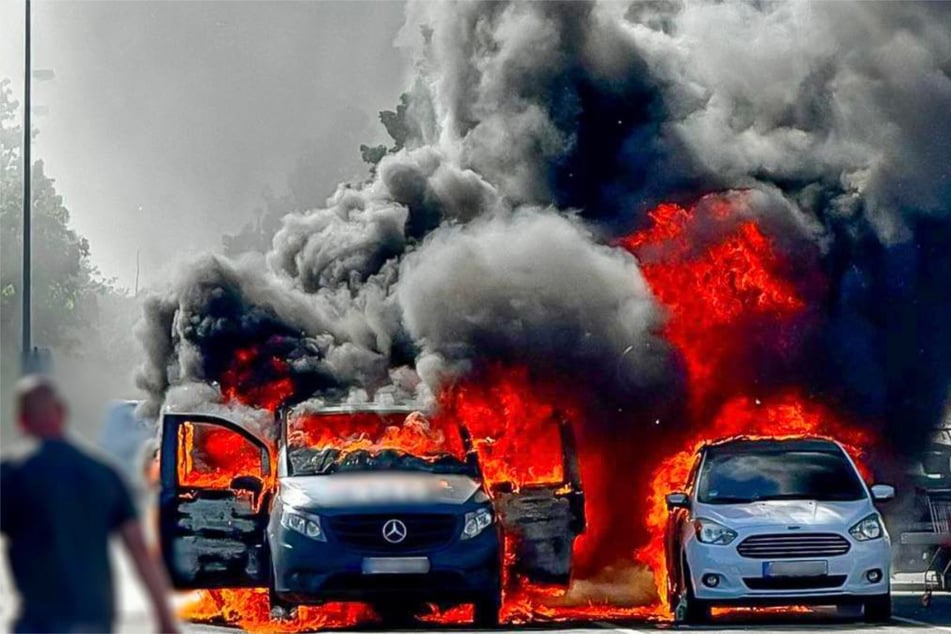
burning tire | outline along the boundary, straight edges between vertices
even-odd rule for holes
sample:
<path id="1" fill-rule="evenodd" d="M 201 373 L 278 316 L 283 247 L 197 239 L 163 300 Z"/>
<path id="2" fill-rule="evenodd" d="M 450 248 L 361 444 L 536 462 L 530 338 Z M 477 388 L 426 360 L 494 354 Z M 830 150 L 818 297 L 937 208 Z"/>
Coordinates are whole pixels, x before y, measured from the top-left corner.
<path id="1" fill-rule="evenodd" d="M 677 605 L 671 604 L 674 611 L 675 620 L 692 625 L 698 625 L 708 623 L 711 617 L 711 606 L 706 602 L 696 597 L 691 582 L 689 569 L 684 561 L 681 577 L 684 581 L 683 591 L 679 592 Z"/>
<path id="2" fill-rule="evenodd" d="M 291 621 L 297 616 L 297 606 L 283 602 L 276 598 L 273 593 L 270 595 L 269 612 L 269 616 L 272 621 Z"/>
<path id="3" fill-rule="evenodd" d="M 274 590 L 274 578 L 272 569 L 268 582 L 269 615 L 271 619 L 277 621 L 292 620 L 296 615 L 298 606 L 282 599 Z"/>
<path id="4" fill-rule="evenodd" d="M 486 593 L 477 599 L 474 603 L 474 625 L 481 628 L 494 628 L 500 626 L 501 592 L 496 589 Z"/>
<path id="5" fill-rule="evenodd" d="M 416 617 L 419 610 L 419 606 L 414 604 L 400 601 L 382 601 L 371 604 L 384 627 L 411 627 L 416 621 Z"/>

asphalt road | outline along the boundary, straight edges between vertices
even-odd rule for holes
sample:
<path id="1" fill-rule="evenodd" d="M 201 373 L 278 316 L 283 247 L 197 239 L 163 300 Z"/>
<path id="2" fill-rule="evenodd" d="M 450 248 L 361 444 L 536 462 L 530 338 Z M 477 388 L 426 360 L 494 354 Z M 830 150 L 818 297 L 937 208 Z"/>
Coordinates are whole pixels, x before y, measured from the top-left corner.
<path id="1" fill-rule="evenodd" d="M 548 632 L 555 634 L 635 634 L 670 629 L 725 631 L 743 631 L 754 630 L 765 633 L 776 632 L 806 631 L 877 632 L 923 632 L 927 630 L 951 632 L 951 594 L 935 595 L 930 607 L 924 608 L 921 604 L 919 592 L 897 592 L 894 597 L 895 618 L 891 624 L 872 626 L 838 615 L 832 610 L 818 610 L 813 613 L 778 617 L 774 615 L 763 616 L 754 614 L 732 615 L 722 617 L 709 626 L 692 628 L 684 627 L 675 627 L 668 623 L 619 622 L 615 623 L 602 622 L 559 624 L 544 624 L 518 628 L 505 628 L 496 631 L 505 633 L 532 631 L 540 634 Z M 230 628 L 197 624 L 186 624 L 185 630 L 189 632 L 212 634 L 223 634 L 235 631 Z M 454 627 L 431 626 L 418 631 L 464 634 L 478 631 Z M 365 629 L 361 632 L 380 632 L 380 629 Z"/>
<path id="2" fill-rule="evenodd" d="M 595 622 L 536 624 L 529 626 L 501 628 L 496 631 L 501 633 L 530 631 L 540 634 L 550 633 L 555 634 L 631 634 L 674 629 L 693 630 L 783 632 L 799 631 L 884 632 L 913 632 L 929 630 L 951 632 L 951 594 L 935 594 L 929 607 L 922 606 L 920 591 L 901 591 L 893 593 L 894 619 L 889 625 L 869 625 L 858 620 L 857 615 L 838 615 L 833 609 L 818 609 L 811 613 L 783 616 L 748 613 L 727 615 L 716 619 L 709 627 L 679 627 L 670 623 L 626 622 Z M 137 606 L 135 612 L 129 612 L 127 606 L 119 632 L 151 632 L 151 625 L 143 603 Z M 233 634 L 236 630 L 230 627 L 193 623 L 183 623 L 183 631 L 204 634 Z M 463 634 L 485 632 L 461 627 L 422 625 L 417 631 L 437 633 Z M 371 634 L 384 631 L 380 628 L 369 627 L 357 631 Z"/>

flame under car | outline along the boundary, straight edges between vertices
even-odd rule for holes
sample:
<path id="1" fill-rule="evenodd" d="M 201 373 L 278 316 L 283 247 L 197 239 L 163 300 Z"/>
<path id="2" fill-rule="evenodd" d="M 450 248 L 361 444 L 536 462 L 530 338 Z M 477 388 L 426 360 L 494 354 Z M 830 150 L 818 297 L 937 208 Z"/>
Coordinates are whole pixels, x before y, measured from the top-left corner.
<path id="1" fill-rule="evenodd" d="M 413 409 L 364 407 L 282 415 L 276 448 L 229 420 L 197 414 L 166 414 L 163 423 L 161 517 L 163 555 L 176 588 L 268 587 L 274 615 L 288 614 L 295 606 L 345 600 L 369 602 L 386 621 L 409 615 L 426 603 L 447 606 L 473 602 L 476 621 L 487 625 L 497 623 L 501 599 L 502 529 L 515 538 L 517 553 L 514 569 L 530 579 L 566 582 L 570 574 L 572 541 L 584 528 L 583 499 L 568 425 L 562 424 L 566 450 L 565 474 L 574 481 L 516 491 L 505 483 L 490 490 L 481 470 L 475 445 L 465 429 L 455 425 L 437 426 Z"/>

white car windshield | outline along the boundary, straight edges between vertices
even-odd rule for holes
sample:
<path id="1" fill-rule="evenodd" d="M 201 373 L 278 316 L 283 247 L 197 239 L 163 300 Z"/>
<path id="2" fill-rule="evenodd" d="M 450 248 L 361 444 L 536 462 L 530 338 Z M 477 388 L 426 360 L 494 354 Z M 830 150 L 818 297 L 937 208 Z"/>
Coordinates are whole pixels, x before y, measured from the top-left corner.
<path id="1" fill-rule="evenodd" d="M 771 500 L 853 501 L 864 499 L 866 492 L 856 472 L 844 455 L 828 451 L 773 450 L 767 451 L 745 450 L 738 453 L 725 452 L 708 455 L 698 483 L 698 500 L 705 504 L 737 504 Z"/>

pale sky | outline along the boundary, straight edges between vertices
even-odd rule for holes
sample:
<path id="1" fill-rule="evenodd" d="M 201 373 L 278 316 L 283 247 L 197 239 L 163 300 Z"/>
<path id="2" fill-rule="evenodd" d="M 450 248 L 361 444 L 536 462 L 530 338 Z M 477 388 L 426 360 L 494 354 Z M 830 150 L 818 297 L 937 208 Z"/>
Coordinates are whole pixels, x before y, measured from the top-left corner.
<path id="1" fill-rule="evenodd" d="M 267 185 L 280 194 L 285 188 L 287 175 L 303 153 L 316 154 L 315 182 L 325 185 L 365 175 L 357 146 L 385 139 L 375 113 L 395 106 L 409 76 L 410 61 L 392 45 L 404 18 L 400 2 L 277 2 L 55 1 L 33 0 L 33 68 L 54 70 L 54 81 L 34 83 L 33 104 L 47 107 L 50 113 L 33 119 L 40 132 L 33 155 L 44 161 L 72 215 L 72 226 L 90 240 L 93 260 L 105 275 L 130 288 L 134 281 L 136 251 L 141 251 L 142 286 L 159 283 L 183 256 L 220 247 L 221 234 L 237 231 L 262 204 L 261 193 Z M 0 77 L 12 78 L 18 100 L 22 95 L 23 1 L 0 0 Z"/>

